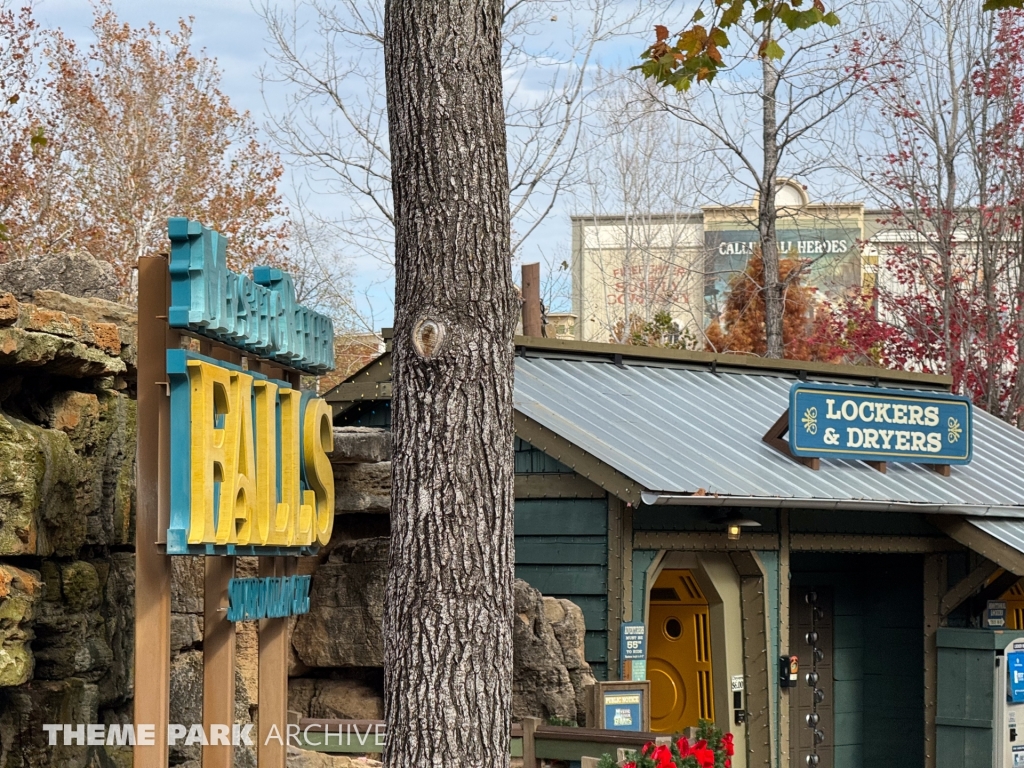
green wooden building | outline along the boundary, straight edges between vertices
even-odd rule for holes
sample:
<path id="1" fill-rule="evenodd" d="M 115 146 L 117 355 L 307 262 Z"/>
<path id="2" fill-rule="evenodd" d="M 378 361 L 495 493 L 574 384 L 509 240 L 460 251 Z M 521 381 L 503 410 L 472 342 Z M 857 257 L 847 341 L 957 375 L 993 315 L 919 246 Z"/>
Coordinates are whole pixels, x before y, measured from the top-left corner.
<path id="1" fill-rule="evenodd" d="M 1024 433 L 975 409 L 973 420 L 973 459 L 951 468 L 835 459 L 799 460 L 790 455 L 778 428 L 795 381 L 938 393 L 949 390 L 948 378 L 866 368 L 519 337 L 516 366 L 516 574 L 547 595 L 572 599 L 586 614 L 586 656 L 598 678 L 621 679 L 619 631 L 623 622 L 645 622 L 647 635 L 646 677 L 652 681 L 652 722 L 656 730 L 677 731 L 705 716 L 737 736 L 736 766 L 921 767 L 992 764 L 973 728 L 988 729 L 990 741 L 1001 729 L 994 719 L 957 717 L 958 701 L 972 696 L 971 682 L 998 652 L 999 636 L 979 628 L 988 600 L 1007 600 L 1007 630 L 1024 628 L 1024 594 L 1016 583 L 1024 573 Z M 337 424 L 389 426 L 390 358 L 386 354 L 328 393 Z M 953 650 L 939 654 L 939 629 L 952 647 L 974 654 L 972 671 Z M 991 685 L 983 689 L 980 711 L 993 712 Z M 797 657 L 794 686 L 789 688 L 789 657 Z"/>

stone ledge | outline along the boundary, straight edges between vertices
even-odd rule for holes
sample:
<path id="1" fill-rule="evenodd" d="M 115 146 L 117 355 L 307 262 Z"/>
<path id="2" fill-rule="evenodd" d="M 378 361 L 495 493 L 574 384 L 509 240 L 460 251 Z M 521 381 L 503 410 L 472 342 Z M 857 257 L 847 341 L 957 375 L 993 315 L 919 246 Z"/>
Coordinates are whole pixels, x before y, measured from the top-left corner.
<path id="1" fill-rule="evenodd" d="M 335 514 L 343 514 L 364 512 L 390 514 L 391 502 L 391 461 L 384 462 L 355 464 L 334 464 L 335 498 Z"/>
<path id="2" fill-rule="evenodd" d="M 51 291 L 35 291 L 39 304 L 20 303 L 11 292 L 0 293 L 0 328 L 15 329 L 30 333 L 47 335 L 69 340 L 80 347 L 65 347 L 60 357 L 81 358 L 91 365 L 103 359 L 82 350 L 94 350 L 117 360 L 103 366 L 100 373 L 83 373 L 76 371 L 53 370 L 54 373 L 79 376 L 106 376 L 124 373 L 135 364 L 135 316 L 133 312 L 112 302 L 95 299 L 82 299 L 64 295 Z M 33 365 L 35 360 L 31 357 L 24 360 L 15 360 L 14 365 Z M 29 343 L 23 338 L 22 345 Z"/>
<path id="3" fill-rule="evenodd" d="M 389 430 L 379 428 L 347 426 L 349 427 L 335 427 L 333 431 L 334 449 L 330 457 L 332 464 L 376 463 L 391 460 L 392 452 L 391 434 Z"/>
<path id="4" fill-rule="evenodd" d="M 62 311 L 70 315 L 78 317 L 90 323 L 110 323 L 120 326 L 134 328 L 137 323 L 137 313 L 125 305 L 99 298 L 82 298 L 65 294 L 52 290 L 35 290 L 31 299 L 35 305 L 46 309 Z"/>
<path id="5" fill-rule="evenodd" d="M 122 358 L 108 354 L 102 349 L 91 347 L 77 340 L 47 332 L 42 332 L 16 327 L 0 328 L 0 367 L 21 367 L 42 369 L 47 373 L 82 378 L 92 378 L 127 374 L 128 366 Z M 53 323 L 63 322 L 58 317 Z"/>

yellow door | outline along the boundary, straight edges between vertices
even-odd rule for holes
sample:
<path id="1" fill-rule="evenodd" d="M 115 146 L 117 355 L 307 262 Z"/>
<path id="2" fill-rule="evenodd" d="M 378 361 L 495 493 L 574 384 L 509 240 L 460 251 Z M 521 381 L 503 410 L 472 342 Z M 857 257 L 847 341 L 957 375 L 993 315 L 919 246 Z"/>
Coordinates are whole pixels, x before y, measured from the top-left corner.
<path id="1" fill-rule="evenodd" d="M 647 672 L 651 685 L 651 727 L 656 732 L 675 733 L 696 725 L 700 719 L 714 720 L 714 712 L 708 603 L 689 570 L 664 570 L 660 575 L 650 592 L 650 616 L 648 624 L 648 651 Z"/>
<path id="2" fill-rule="evenodd" d="M 1019 581 L 999 598 L 1007 602 L 1007 629 L 1024 629 L 1024 590 Z"/>

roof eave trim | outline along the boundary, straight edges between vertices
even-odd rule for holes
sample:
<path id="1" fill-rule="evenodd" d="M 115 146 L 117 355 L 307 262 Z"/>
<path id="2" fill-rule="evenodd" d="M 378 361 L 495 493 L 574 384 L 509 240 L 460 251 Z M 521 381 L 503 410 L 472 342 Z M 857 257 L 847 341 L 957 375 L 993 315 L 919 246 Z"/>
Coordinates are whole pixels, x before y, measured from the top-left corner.
<path id="1" fill-rule="evenodd" d="M 848 499 L 708 495 L 698 496 L 689 494 L 643 491 L 641 497 L 642 504 L 650 506 L 675 505 L 679 506 L 789 508 L 828 510 L 847 510 L 968 515 L 978 517 L 1024 517 L 1024 506 L 967 505 L 926 503 L 922 502 L 892 502 L 872 500 Z"/>

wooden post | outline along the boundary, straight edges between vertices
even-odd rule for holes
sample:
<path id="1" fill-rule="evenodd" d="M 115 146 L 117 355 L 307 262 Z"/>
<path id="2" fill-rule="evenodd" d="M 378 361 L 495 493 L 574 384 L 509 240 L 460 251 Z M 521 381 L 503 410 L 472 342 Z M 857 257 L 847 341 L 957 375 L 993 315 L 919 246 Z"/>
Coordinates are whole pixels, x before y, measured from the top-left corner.
<path id="1" fill-rule="evenodd" d="M 616 497 L 609 495 L 608 502 L 607 602 L 607 643 L 608 679 L 629 679 L 626 669 L 620 669 L 620 650 L 619 646 L 622 617 L 621 550 L 622 542 L 622 518 L 624 503 Z"/>
<path id="2" fill-rule="evenodd" d="M 522 264 L 522 288 L 523 304 L 522 309 L 523 335 L 529 337 L 542 337 L 542 323 L 540 297 L 540 263 Z"/>
<path id="3" fill-rule="evenodd" d="M 138 331 L 138 415 L 137 472 L 134 697 L 134 721 L 137 735 L 141 726 L 153 727 L 153 745 L 136 745 L 133 751 L 135 768 L 166 768 L 168 761 L 167 725 L 169 721 L 171 565 L 160 543 L 165 540 L 169 509 L 169 435 L 170 409 L 167 391 L 166 348 L 177 346 L 179 335 L 169 329 L 166 318 L 169 296 L 168 261 L 163 257 L 146 257 L 139 260 Z"/>
<path id="4" fill-rule="evenodd" d="M 634 621 L 632 586 L 633 556 L 633 505 L 628 503 L 624 505 L 622 527 L 623 532 L 622 543 L 622 560 L 621 564 L 622 578 L 622 608 L 624 621 Z"/>
<path id="5" fill-rule="evenodd" d="M 202 754 L 203 768 L 232 768 L 234 760 L 234 747 L 230 745 L 231 726 L 235 723 L 235 656 L 236 636 L 234 624 L 227 619 L 228 583 L 235 573 L 235 558 L 230 556 L 207 556 L 205 560 L 203 649 L 203 720 L 206 734 L 213 736 L 213 726 L 227 726 L 229 744 L 203 746 Z"/>
<path id="6" fill-rule="evenodd" d="M 287 706 L 289 622 L 287 618 L 261 619 L 258 631 L 258 685 L 259 689 L 257 763 L 260 768 L 284 768 L 287 749 Z M 294 574 L 296 558 L 274 557 L 260 557 L 259 562 L 259 577 L 280 577 Z M 274 738 L 268 738 L 275 729 Z"/>
<path id="7" fill-rule="evenodd" d="M 766 579 L 761 562 L 754 552 L 730 552 L 730 558 L 740 578 L 741 590 L 745 689 L 743 699 L 746 715 L 747 763 L 750 768 L 770 768 L 772 760 L 771 675 L 775 674 L 774 650 L 769 643 L 767 592 L 765 588 Z"/>
<path id="8" fill-rule="evenodd" d="M 540 718 L 530 717 L 525 717 L 522 722 L 523 738 L 523 768 L 539 768 L 539 763 L 536 754 L 536 746 L 535 733 L 537 728 L 542 722 Z"/>
<path id="9" fill-rule="evenodd" d="M 924 663 L 925 737 L 925 768 L 935 768 L 937 757 L 936 749 L 937 689 L 937 633 L 940 623 L 940 603 L 946 586 L 943 579 L 943 554 L 925 555 L 923 568 L 924 602 Z"/>

